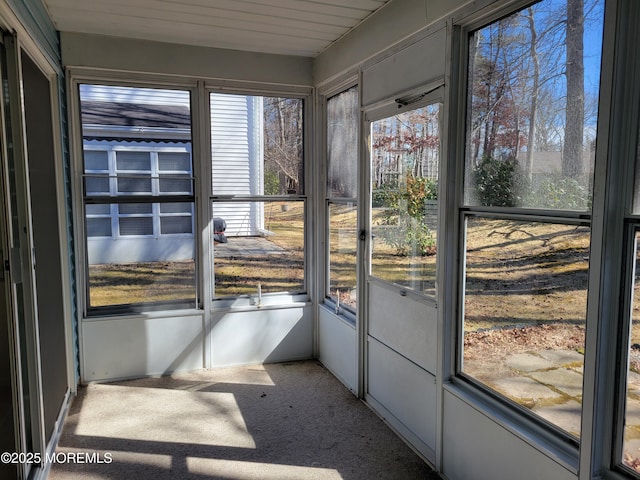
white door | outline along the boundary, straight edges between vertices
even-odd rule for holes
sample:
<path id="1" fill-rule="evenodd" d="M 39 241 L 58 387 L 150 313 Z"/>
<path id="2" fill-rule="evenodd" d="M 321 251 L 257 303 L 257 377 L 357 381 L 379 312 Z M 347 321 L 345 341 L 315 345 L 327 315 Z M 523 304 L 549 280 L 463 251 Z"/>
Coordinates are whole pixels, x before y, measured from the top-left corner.
<path id="1" fill-rule="evenodd" d="M 440 144 L 440 104 L 432 97 L 432 103 L 426 100 L 399 108 L 396 104 L 365 114 L 369 137 L 369 165 L 370 191 L 364 196 L 369 198 L 369 235 L 367 235 L 366 314 L 364 342 L 365 362 L 364 382 L 366 400 L 387 419 L 428 459 L 435 460 L 436 428 L 437 309 L 436 283 Z"/>

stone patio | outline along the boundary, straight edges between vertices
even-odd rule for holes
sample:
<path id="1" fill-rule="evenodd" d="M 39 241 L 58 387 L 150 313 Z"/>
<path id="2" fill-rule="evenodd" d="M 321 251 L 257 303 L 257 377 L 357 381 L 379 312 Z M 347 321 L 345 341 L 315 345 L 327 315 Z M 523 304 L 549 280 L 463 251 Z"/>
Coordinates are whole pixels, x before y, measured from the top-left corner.
<path id="1" fill-rule="evenodd" d="M 519 403 L 529 406 L 533 412 L 555 425 L 576 436 L 580 436 L 583 372 L 583 355 L 575 351 L 565 350 L 542 350 L 544 351 L 513 354 L 506 358 L 505 363 L 510 375 L 502 376 L 491 383 L 496 390 L 504 393 L 508 392 L 508 396 Z M 629 373 L 626 423 L 627 428 L 640 425 L 640 401 L 630 397 L 640 397 L 640 375 L 634 372 Z M 640 439 L 625 442 L 625 452 L 640 459 Z"/>
<path id="2" fill-rule="evenodd" d="M 532 405 L 532 411 L 554 424 L 574 435 L 579 436 L 583 377 L 582 373 L 583 355 L 575 351 L 563 350 L 545 350 L 538 352 L 513 354 L 507 358 L 505 364 L 511 370 L 512 376 L 503 377 L 495 381 L 494 385 L 497 390 L 504 392 L 509 392 L 509 397 L 525 405 Z"/>

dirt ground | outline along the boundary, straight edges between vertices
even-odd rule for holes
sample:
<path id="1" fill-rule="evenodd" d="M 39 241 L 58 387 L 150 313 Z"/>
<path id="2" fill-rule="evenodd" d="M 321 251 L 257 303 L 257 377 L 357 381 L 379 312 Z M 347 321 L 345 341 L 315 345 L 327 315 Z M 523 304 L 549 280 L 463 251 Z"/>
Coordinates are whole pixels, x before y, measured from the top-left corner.
<path id="1" fill-rule="evenodd" d="M 582 326 L 567 324 L 543 324 L 509 328 L 484 330 L 472 332 L 466 332 L 464 338 L 464 346 L 466 355 L 473 358 L 482 358 L 488 355 L 497 356 L 503 356 L 530 351 L 551 349 L 556 350 L 570 350 L 583 351 L 584 347 L 585 332 Z"/>
<path id="2" fill-rule="evenodd" d="M 509 376 L 509 371 L 506 362 L 507 358 L 514 354 L 547 350 L 566 350 L 584 352 L 584 346 L 585 332 L 583 327 L 573 324 L 543 324 L 518 327 L 497 328 L 466 332 L 464 336 L 464 371 L 481 381 L 491 383 L 496 377 Z"/>

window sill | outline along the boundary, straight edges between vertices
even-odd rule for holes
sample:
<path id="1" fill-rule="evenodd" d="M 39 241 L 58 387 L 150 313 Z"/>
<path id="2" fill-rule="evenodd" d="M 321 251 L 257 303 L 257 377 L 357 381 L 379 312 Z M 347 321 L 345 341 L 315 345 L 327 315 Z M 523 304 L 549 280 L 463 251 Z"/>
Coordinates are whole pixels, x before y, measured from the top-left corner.
<path id="1" fill-rule="evenodd" d="M 255 295 L 248 297 L 241 297 L 225 299 L 217 299 L 212 302 L 211 312 L 238 312 L 268 310 L 275 310 L 306 307 L 312 304 L 307 294 L 279 295 L 268 295 L 268 294 L 259 299 Z"/>
<path id="2" fill-rule="evenodd" d="M 338 313 L 336 311 L 335 303 L 325 300 L 325 302 L 320 305 L 320 308 L 324 310 L 332 315 L 344 323 L 348 326 L 355 329 L 356 325 L 356 315 L 350 311 L 342 310 Z"/>
<path id="3" fill-rule="evenodd" d="M 203 315 L 203 310 L 195 308 L 170 309 L 143 311 L 139 312 L 129 311 L 125 312 L 107 311 L 82 317 L 82 322 L 87 322 L 111 320 L 127 320 L 145 318 L 143 319 L 162 318 L 179 317 Z"/>

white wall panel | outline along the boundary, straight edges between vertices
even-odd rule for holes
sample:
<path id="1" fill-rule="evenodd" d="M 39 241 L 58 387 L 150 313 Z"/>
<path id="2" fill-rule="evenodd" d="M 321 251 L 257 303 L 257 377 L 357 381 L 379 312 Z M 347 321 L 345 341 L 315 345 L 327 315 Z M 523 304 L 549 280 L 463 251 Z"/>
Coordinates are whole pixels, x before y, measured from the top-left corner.
<path id="1" fill-rule="evenodd" d="M 363 70 L 362 97 L 362 103 L 366 106 L 402 93 L 419 86 L 436 82 L 443 84 L 445 75 L 446 29 L 443 28 L 434 32 L 417 42 Z"/>
<path id="2" fill-rule="evenodd" d="M 450 392 L 444 391 L 443 454 L 443 472 L 448 479 L 501 480 L 517 479 L 522 480 L 576 480 L 578 476 L 538 450 Z"/>
<path id="3" fill-rule="evenodd" d="M 202 314 L 169 317 L 151 316 L 116 317 L 102 320 L 82 321 L 82 357 L 83 373 L 81 381 L 86 382 L 165 374 L 177 371 L 187 371 L 204 368 L 204 331 Z"/>
<path id="4" fill-rule="evenodd" d="M 320 83 L 369 59 L 406 39 L 413 34 L 442 19 L 444 16 L 470 2 L 470 0 L 394 0 L 364 22 L 317 57 L 314 62 L 314 78 Z M 402 71 L 397 73 L 402 76 Z"/>
<path id="5" fill-rule="evenodd" d="M 260 363 L 268 363 L 311 358 L 313 354 L 313 308 L 305 307 L 277 309 L 265 309 L 242 312 L 220 312 L 212 314 L 212 326 L 210 335 L 212 362 L 212 367 Z"/>
<path id="6" fill-rule="evenodd" d="M 433 374 L 436 372 L 437 360 L 437 309 L 433 306 L 410 297 L 400 295 L 400 287 L 381 286 L 370 282 L 369 288 L 370 306 L 369 335 L 393 349 Z"/>
<path id="7" fill-rule="evenodd" d="M 322 364 L 347 386 L 352 391 L 357 390 L 357 339 L 355 327 L 325 308 L 319 307 L 318 339 L 319 359 Z"/>
<path id="8" fill-rule="evenodd" d="M 194 237 L 167 236 L 152 238 L 132 238 L 122 237 L 115 239 L 108 237 L 88 237 L 87 242 L 88 256 L 93 264 L 137 262 L 172 261 L 185 261 L 194 259 Z"/>
<path id="9" fill-rule="evenodd" d="M 431 461 L 435 459 L 436 439 L 436 411 L 437 389 L 435 377 L 372 338 L 368 338 L 367 394 L 375 400 L 374 406 L 409 442 L 413 443 L 415 448 Z M 387 417 L 385 410 L 394 417 Z"/>
<path id="10" fill-rule="evenodd" d="M 77 67 L 100 68 L 136 72 L 201 77 L 307 86 L 313 85 L 312 70 L 312 59 L 305 57 L 256 53 L 141 40 L 127 39 L 79 33 L 61 32 L 60 36 L 63 64 L 68 67 Z"/>

